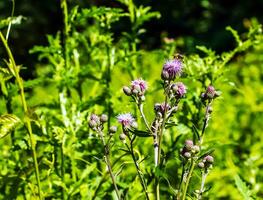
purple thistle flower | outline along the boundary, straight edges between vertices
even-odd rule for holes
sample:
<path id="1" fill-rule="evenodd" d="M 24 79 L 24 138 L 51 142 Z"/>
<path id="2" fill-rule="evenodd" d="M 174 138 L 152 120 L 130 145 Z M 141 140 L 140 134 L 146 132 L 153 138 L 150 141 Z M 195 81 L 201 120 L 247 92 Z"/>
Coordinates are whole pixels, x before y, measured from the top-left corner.
<path id="1" fill-rule="evenodd" d="M 216 91 L 214 87 L 210 85 L 210 86 L 207 87 L 206 92 L 201 94 L 201 96 L 204 100 L 209 99 L 213 99 L 221 95 L 221 92 L 220 91 Z"/>
<path id="2" fill-rule="evenodd" d="M 177 98 L 182 98 L 186 93 L 186 89 L 187 89 L 185 85 L 181 82 L 177 82 L 179 83 L 172 84 L 171 89 L 172 87 L 172 89 L 175 93 Z"/>
<path id="3" fill-rule="evenodd" d="M 210 86 L 207 87 L 206 94 L 207 97 L 212 99 L 213 98 L 214 98 L 216 91 L 214 87 L 210 85 Z"/>
<path id="4" fill-rule="evenodd" d="M 123 114 L 119 114 L 117 117 L 118 122 L 120 123 L 126 128 L 132 127 L 135 122 L 135 120 L 133 116 L 129 113 L 125 113 Z"/>
<path id="5" fill-rule="evenodd" d="M 173 80 L 177 77 L 181 75 L 183 66 L 182 63 L 182 61 L 178 59 L 172 59 L 174 60 L 170 60 L 166 61 L 166 62 L 163 66 L 163 68 L 161 76 L 163 80 Z"/>
<path id="6" fill-rule="evenodd" d="M 139 94 L 143 95 L 147 89 L 148 87 L 146 81 L 144 81 L 144 80 L 140 78 L 140 79 L 133 80 L 131 83 L 131 89 L 133 93 Z"/>

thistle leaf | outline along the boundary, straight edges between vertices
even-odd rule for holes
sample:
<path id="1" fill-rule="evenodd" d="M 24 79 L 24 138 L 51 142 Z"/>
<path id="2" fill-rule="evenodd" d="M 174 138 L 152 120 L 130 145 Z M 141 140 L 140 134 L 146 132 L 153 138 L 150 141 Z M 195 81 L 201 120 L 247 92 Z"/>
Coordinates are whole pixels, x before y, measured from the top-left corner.
<path id="1" fill-rule="evenodd" d="M 251 192 L 247 186 L 245 182 L 243 182 L 239 176 L 240 175 L 236 175 L 234 178 L 235 180 L 235 184 L 237 188 L 245 200 L 250 200 L 252 199 L 251 194 Z"/>

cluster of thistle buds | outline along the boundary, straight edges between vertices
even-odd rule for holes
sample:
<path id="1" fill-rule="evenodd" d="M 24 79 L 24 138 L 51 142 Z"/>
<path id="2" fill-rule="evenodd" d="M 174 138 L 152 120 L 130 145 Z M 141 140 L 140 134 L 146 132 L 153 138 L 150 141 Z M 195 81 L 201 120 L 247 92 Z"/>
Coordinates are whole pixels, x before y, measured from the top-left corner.
<path id="1" fill-rule="evenodd" d="M 88 124 L 91 129 L 98 132 L 103 130 L 104 126 L 104 125 L 108 120 L 108 116 L 105 114 L 101 114 L 103 115 L 99 116 L 95 114 L 91 114 Z M 117 127 L 115 126 L 111 126 L 109 130 L 110 135 L 111 134 L 115 134 L 113 133 L 117 132 Z"/>
<path id="2" fill-rule="evenodd" d="M 140 102 L 141 102 L 145 101 L 145 97 L 144 95 L 148 87 L 146 81 L 145 81 L 142 79 L 137 79 L 132 81 L 130 87 L 126 86 L 123 87 L 123 92 L 128 96 L 132 96 L 136 100 Z"/>
<path id="3" fill-rule="evenodd" d="M 210 85 L 210 86 L 207 87 L 206 92 L 202 93 L 201 96 L 202 100 L 205 102 L 206 100 L 210 101 L 220 96 L 221 94 L 221 92 L 220 91 L 216 91 L 214 87 Z"/>
<path id="4" fill-rule="evenodd" d="M 200 152 L 200 148 L 197 144 L 196 146 L 192 140 L 187 140 L 186 139 L 185 144 L 181 151 L 181 155 L 187 160 L 191 158 L 197 157 L 195 156 Z"/>
<path id="5" fill-rule="evenodd" d="M 202 169 L 205 169 L 206 170 L 211 167 L 214 161 L 214 158 L 210 155 L 208 155 L 204 157 L 202 161 L 198 163 L 198 167 Z"/>

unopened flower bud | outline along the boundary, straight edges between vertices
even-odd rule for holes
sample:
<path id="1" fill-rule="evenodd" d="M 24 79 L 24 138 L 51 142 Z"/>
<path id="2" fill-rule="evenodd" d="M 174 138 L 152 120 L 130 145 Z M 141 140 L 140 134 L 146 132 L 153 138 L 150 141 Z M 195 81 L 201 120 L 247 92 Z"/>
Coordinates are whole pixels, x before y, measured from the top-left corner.
<path id="1" fill-rule="evenodd" d="M 131 89 L 129 87 L 125 86 L 123 88 L 123 92 L 128 96 L 132 95 Z"/>
<path id="2" fill-rule="evenodd" d="M 214 162 L 214 158 L 212 156 L 208 155 L 203 159 L 208 163 L 211 164 Z"/>
<path id="3" fill-rule="evenodd" d="M 194 153 L 198 153 L 200 151 L 200 147 L 196 145 L 195 144 L 192 148 L 192 152 Z"/>
<path id="4" fill-rule="evenodd" d="M 90 120 L 94 120 L 98 125 L 100 123 L 100 119 L 96 114 L 92 114 L 90 117 Z"/>
<path id="5" fill-rule="evenodd" d="M 191 157 L 191 153 L 190 152 L 186 152 L 182 155 L 186 158 L 190 158 Z"/>
<path id="6" fill-rule="evenodd" d="M 206 165 L 202 162 L 199 162 L 198 165 L 199 168 L 204 168 L 205 166 Z"/>
<path id="7" fill-rule="evenodd" d="M 104 123 L 108 121 L 108 116 L 106 114 L 102 114 L 100 118 L 101 122 Z"/>
<path id="8" fill-rule="evenodd" d="M 119 138 L 121 141 L 125 141 L 126 137 L 127 136 L 123 133 L 122 132 L 119 136 Z"/>
<path id="9" fill-rule="evenodd" d="M 110 133 L 116 133 L 117 131 L 117 127 L 115 126 L 111 126 L 109 130 Z"/>
<path id="10" fill-rule="evenodd" d="M 94 129 L 97 125 L 96 121 L 92 120 L 90 120 L 88 124 L 91 129 Z"/>
<path id="11" fill-rule="evenodd" d="M 185 143 L 185 147 L 187 150 L 191 150 L 193 146 L 193 141 L 191 140 L 186 140 Z"/>

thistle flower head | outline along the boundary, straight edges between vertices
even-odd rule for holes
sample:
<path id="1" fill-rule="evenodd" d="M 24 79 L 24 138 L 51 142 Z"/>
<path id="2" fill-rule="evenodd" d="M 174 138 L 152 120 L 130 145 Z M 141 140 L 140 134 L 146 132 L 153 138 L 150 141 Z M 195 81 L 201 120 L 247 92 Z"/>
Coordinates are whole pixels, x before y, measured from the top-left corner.
<path id="1" fill-rule="evenodd" d="M 90 120 L 92 120 L 96 122 L 96 123 L 100 123 L 100 117 L 98 115 L 94 114 L 93 113 L 90 117 Z"/>
<path id="2" fill-rule="evenodd" d="M 210 99 L 210 100 L 215 98 L 219 96 L 220 96 L 221 92 L 220 91 L 216 91 L 214 87 L 210 85 L 210 86 L 207 87 L 206 92 L 202 93 L 201 97 L 205 100 Z"/>
<path id="3" fill-rule="evenodd" d="M 123 114 L 119 114 L 117 117 L 118 122 L 124 126 L 126 128 L 133 127 L 133 125 L 135 122 L 135 120 L 133 116 L 129 113 L 125 113 Z"/>
<path id="4" fill-rule="evenodd" d="M 100 117 L 95 114 L 92 114 L 90 117 L 89 122 L 88 123 L 90 128 L 94 130 L 96 130 L 96 128 L 100 125 L 101 121 L 100 123 Z"/>
<path id="5" fill-rule="evenodd" d="M 172 83 L 171 88 L 175 94 L 176 97 L 178 98 L 182 98 L 186 93 L 186 89 L 187 89 L 185 85 L 181 82 L 178 82 L 173 84 Z"/>
<path id="6" fill-rule="evenodd" d="M 147 82 L 142 79 L 141 78 L 139 79 L 133 80 L 131 83 L 131 88 L 132 92 L 143 95 L 147 89 L 148 87 Z"/>
<path id="7" fill-rule="evenodd" d="M 177 77 L 181 75 L 183 66 L 182 63 L 183 62 L 179 59 L 174 58 L 176 59 L 166 61 L 164 65 L 163 66 L 162 72 L 161 76 L 163 80 L 173 80 Z"/>

